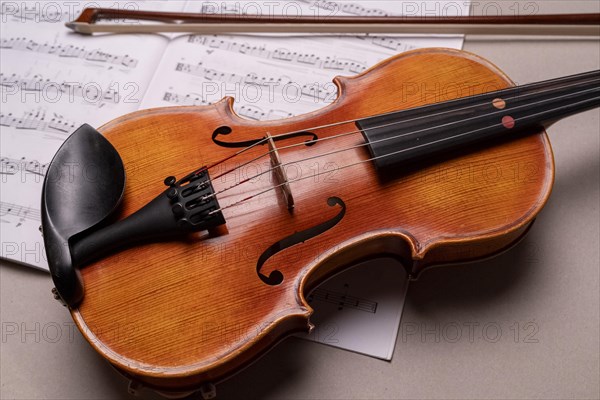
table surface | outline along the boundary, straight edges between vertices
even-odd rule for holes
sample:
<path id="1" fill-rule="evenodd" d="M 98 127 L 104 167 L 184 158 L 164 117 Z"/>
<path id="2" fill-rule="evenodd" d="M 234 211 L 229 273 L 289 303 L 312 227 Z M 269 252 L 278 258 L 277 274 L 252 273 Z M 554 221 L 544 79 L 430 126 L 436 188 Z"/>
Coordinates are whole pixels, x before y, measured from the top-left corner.
<path id="1" fill-rule="evenodd" d="M 556 179 L 552 196 L 526 238 L 513 249 L 491 260 L 465 265 L 431 269 L 410 286 L 393 360 L 387 362 L 294 338 L 287 339 L 253 365 L 218 387 L 218 398 L 324 399 L 371 398 L 415 399 L 462 398 L 494 399 L 503 398 L 599 398 L 600 328 L 599 245 L 600 111 L 596 109 L 561 121 L 548 129 L 556 159 Z M 0 267 L 2 337 L 0 355 L 1 399 L 128 399 L 127 382 L 94 352 L 75 328 L 68 313 L 53 300 L 50 294 L 52 284 L 48 274 L 3 261 Z M 507 41 L 468 39 L 464 48 L 495 63 L 518 83 L 526 83 L 600 68 L 600 47 L 597 40 L 519 40 Z M 544 3 L 544 12 L 599 12 L 599 1 L 550 2 Z M 158 398 L 154 393 L 144 389 L 143 397 Z M 18 334 L 6 334 L 17 326 Z M 508 2 L 500 2 L 506 10 Z"/>

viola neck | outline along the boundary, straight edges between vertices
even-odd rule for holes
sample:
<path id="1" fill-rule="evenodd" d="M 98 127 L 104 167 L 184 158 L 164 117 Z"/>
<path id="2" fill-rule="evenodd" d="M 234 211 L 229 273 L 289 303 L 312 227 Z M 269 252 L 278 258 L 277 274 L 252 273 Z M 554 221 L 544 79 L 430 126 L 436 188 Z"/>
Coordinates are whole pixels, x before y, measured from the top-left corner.
<path id="1" fill-rule="evenodd" d="M 459 99 L 367 118 L 356 121 L 365 138 L 373 160 L 378 168 L 386 168 L 453 151 L 470 147 L 495 138 L 518 137 L 524 134 L 540 132 L 543 128 L 564 117 L 600 106 L 600 70 L 501 90 Z"/>

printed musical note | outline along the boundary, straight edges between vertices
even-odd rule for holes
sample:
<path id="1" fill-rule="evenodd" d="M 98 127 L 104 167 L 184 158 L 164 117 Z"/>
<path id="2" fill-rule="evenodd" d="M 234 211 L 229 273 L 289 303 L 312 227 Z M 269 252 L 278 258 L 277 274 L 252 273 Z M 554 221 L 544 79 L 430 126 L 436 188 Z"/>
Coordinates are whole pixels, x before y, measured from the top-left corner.
<path id="1" fill-rule="evenodd" d="M 209 105 L 213 103 L 211 103 L 203 99 L 201 95 L 193 93 L 183 94 L 176 93 L 172 92 L 165 92 L 162 98 L 164 102 L 165 101 L 173 104 L 182 105 L 192 106 L 203 105 Z"/>
<path id="2" fill-rule="evenodd" d="M 294 5 L 294 11 L 298 12 L 298 6 L 301 6 L 304 15 L 314 15 L 316 8 L 328 11 L 328 15 L 333 15 L 341 12 L 343 13 L 362 16 L 387 16 L 391 14 L 381 9 L 367 7 L 354 2 L 341 2 L 321 0 L 314 1 L 312 0 L 298 0 Z M 200 12 L 210 14 L 229 14 L 244 15 L 255 14 L 258 10 L 258 5 L 254 4 L 250 6 L 239 2 L 233 3 L 220 2 L 220 3 L 214 2 L 201 3 Z M 272 14 L 276 14 L 281 11 L 274 7 Z"/>
<path id="3" fill-rule="evenodd" d="M 315 312 L 311 315 L 311 321 L 316 328 L 308 335 L 300 335 L 315 341 L 390 360 L 392 355 L 408 284 L 408 276 L 405 268 L 395 260 L 383 258 L 363 263 L 344 271 L 324 282 L 312 291 L 307 298 Z"/>
<path id="4" fill-rule="evenodd" d="M 37 222 L 41 222 L 41 214 L 39 210 L 32 208 L 6 202 L 0 201 L 0 217 L 11 216 L 19 218 L 18 226 L 22 225 L 25 220 L 29 220 Z M 2 222 L 5 222 L 4 218 Z"/>
<path id="5" fill-rule="evenodd" d="M 20 159 L 14 159 L 6 157 L 2 157 L 0 160 L 0 174 L 7 175 L 14 175 L 19 171 L 23 172 L 27 172 L 42 176 L 45 176 L 49 164 L 45 163 L 43 164 L 36 160 L 27 160 L 24 156 Z"/>
<path id="6" fill-rule="evenodd" d="M 5 114 L 0 111 L 0 126 L 12 127 L 17 129 L 41 131 L 61 135 L 66 135 L 72 132 L 81 125 L 81 123 L 65 119 L 64 117 L 56 113 L 52 113 L 50 117 L 46 117 L 46 112 L 38 109 L 38 110 L 25 111 L 21 117 L 14 116 L 11 112 Z"/>
<path id="7" fill-rule="evenodd" d="M 306 84 L 302 86 L 301 95 L 313 99 L 318 99 L 324 102 L 331 102 L 334 100 L 337 93 L 337 87 L 332 83 L 321 86 L 317 84 Z"/>
<path id="8" fill-rule="evenodd" d="M 317 99 L 324 102 L 330 102 L 334 100 L 337 93 L 337 87 L 332 83 L 321 85 L 313 83 L 300 86 L 294 82 L 289 76 L 282 75 L 275 77 L 271 77 L 264 75 L 260 76 L 252 72 L 245 75 L 232 73 L 220 72 L 214 69 L 202 67 L 202 63 L 194 65 L 188 63 L 178 62 L 175 67 L 176 71 L 198 76 L 207 80 L 246 85 L 255 85 L 261 87 L 266 87 L 272 94 L 276 94 L 283 97 L 283 92 L 289 89 L 286 87 L 290 85 L 295 85 L 294 89 L 299 89 L 300 95 L 306 97 L 310 100 Z M 202 96 L 197 95 L 191 103 L 192 105 L 204 104 L 211 104 L 206 101 L 199 102 Z M 189 104 L 192 96 L 188 95 L 182 104 Z M 263 95 L 267 98 L 267 93 Z"/>
<path id="9" fill-rule="evenodd" d="M 378 304 L 377 302 L 352 296 L 347 294 L 348 284 L 345 285 L 346 292 L 344 293 L 337 292 L 321 288 L 316 289 L 311 292 L 308 298 L 308 302 L 310 303 L 315 300 L 334 304 L 338 305 L 338 310 L 342 310 L 346 308 L 371 313 L 376 313 Z"/>
<path id="10" fill-rule="evenodd" d="M 64 58 L 78 59 L 94 63 L 116 65 L 130 69 L 136 68 L 138 63 L 137 59 L 131 57 L 127 54 L 122 55 L 109 53 L 98 49 L 89 50 L 82 46 L 77 46 L 70 44 L 49 44 L 48 42 L 42 43 L 23 37 L 12 37 L 10 38 L 2 38 L 0 41 L 0 48 L 13 50 L 39 53 Z"/>
<path id="11" fill-rule="evenodd" d="M 240 84 L 253 84 L 261 86 L 286 85 L 292 82 L 289 76 L 282 75 L 277 77 L 259 76 L 258 74 L 251 72 L 244 75 L 232 73 L 220 72 L 215 69 L 202 67 L 202 63 L 195 65 L 178 61 L 175 68 L 176 71 L 186 73 L 204 78 L 208 80 Z"/>
<path id="12" fill-rule="evenodd" d="M 222 37 L 216 36 L 208 36 L 190 35 L 187 42 L 213 48 L 247 55 L 265 59 L 283 62 L 312 67 L 327 70 L 332 70 L 357 74 L 366 70 L 367 66 L 364 62 L 356 60 L 325 55 L 320 56 L 313 53 L 301 53 L 284 48 L 277 48 L 273 50 L 269 50 L 264 46 L 251 45 L 247 43 L 241 43 L 234 40 L 228 40 Z"/>
<path id="13" fill-rule="evenodd" d="M 294 115 L 286 110 L 270 109 L 266 110 L 256 105 L 244 104 L 240 103 L 234 105 L 234 109 L 238 115 L 254 120 L 259 120 L 278 119 L 291 117 Z M 202 98 L 202 96 L 196 93 L 183 94 L 172 92 L 165 92 L 162 98 L 165 101 L 173 104 L 190 106 L 205 105 L 209 105 L 213 103 Z"/>
<path id="14" fill-rule="evenodd" d="M 46 97 L 53 99 L 59 99 L 63 94 L 67 97 L 79 97 L 89 103 L 109 102 L 118 103 L 120 99 L 119 93 L 112 88 L 102 89 L 99 84 L 92 82 L 87 84 L 75 83 L 66 81 L 56 82 L 37 74 L 30 78 L 26 78 L 14 73 L 9 76 L 0 72 L 0 86 L 16 88 L 19 90 L 29 92 L 43 92 Z"/>
<path id="15" fill-rule="evenodd" d="M 204 2 L 201 7 L 201 12 L 204 13 L 215 14 L 213 13 L 226 14 L 241 14 L 240 3 L 227 3 L 223 2 L 219 4 L 215 2 L 210 2 L 206 4 Z"/>
<path id="16" fill-rule="evenodd" d="M 265 110 L 258 106 L 245 104 L 243 105 L 234 105 L 234 110 L 241 116 L 254 120 L 264 120 L 285 118 L 293 116 L 293 114 L 289 112 L 282 110 L 277 110 L 273 109 Z"/>
<path id="17" fill-rule="evenodd" d="M 375 36 L 377 37 L 365 38 L 366 39 L 370 39 L 371 43 L 378 46 L 396 51 L 400 51 L 402 52 L 414 49 L 417 47 L 412 45 L 402 40 L 401 39 L 387 36 Z"/>
<path id="18" fill-rule="evenodd" d="M 0 159 L 0 174 L 5 175 L 15 175 L 19 170 L 19 165 L 15 163 L 13 163 L 11 159 L 1 158 Z"/>
<path id="19" fill-rule="evenodd" d="M 271 109 L 265 114 L 267 115 L 263 118 L 266 120 L 273 120 L 287 118 L 294 116 L 294 114 L 288 111 L 283 110 Z"/>
<path id="20" fill-rule="evenodd" d="M 354 2 L 340 2 L 325 0 L 318 0 L 313 2 L 313 6 L 332 12 L 338 12 L 340 11 L 349 14 L 360 16 L 389 16 L 389 14 L 383 10 L 375 8 L 369 8 Z"/>

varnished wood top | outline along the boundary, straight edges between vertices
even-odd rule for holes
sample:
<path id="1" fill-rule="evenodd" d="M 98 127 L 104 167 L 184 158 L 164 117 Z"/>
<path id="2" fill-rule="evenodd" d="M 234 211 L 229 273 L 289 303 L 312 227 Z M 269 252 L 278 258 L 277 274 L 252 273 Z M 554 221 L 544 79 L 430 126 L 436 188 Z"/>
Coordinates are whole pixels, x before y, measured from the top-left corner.
<path id="1" fill-rule="evenodd" d="M 224 212 L 227 223 L 226 229 L 209 235 L 199 235 L 186 241 L 143 245 L 102 260 L 82 270 L 87 292 L 79 308 L 72 311 L 73 317 L 91 345 L 119 369 L 150 385 L 163 388 L 193 387 L 204 381 L 217 381 L 242 368 L 289 333 L 308 329 L 311 310 L 304 298 L 306 291 L 328 276 L 357 261 L 378 254 L 389 254 L 404 260 L 415 274 L 428 265 L 476 259 L 501 251 L 519 239 L 548 199 L 554 176 L 552 152 L 544 132 L 480 149 L 418 170 L 399 171 L 392 179 L 380 179 L 370 162 L 346 169 L 335 168 L 370 157 L 364 146 L 321 160 L 295 163 L 297 174 L 309 174 L 317 168 L 329 169 L 333 172 L 290 185 L 297 205 L 291 213 L 278 191 Z M 228 155 L 232 150 L 216 146 L 211 139 L 212 131 L 223 124 L 232 128 L 230 140 L 246 140 L 263 137 L 266 131 L 274 135 L 395 110 L 502 88 L 513 83 L 491 63 L 468 53 L 443 49 L 428 49 L 403 54 L 378 65 L 354 78 L 335 78 L 340 92 L 337 102 L 319 111 L 282 121 L 257 122 L 241 119 L 232 112 L 232 98 L 208 107 L 163 108 L 126 115 L 100 128 L 121 154 L 127 169 L 128 182 L 121 217 L 132 213 L 156 195 L 166 175 L 182 176 L 200 165 L 207 165 Z M 319 236 L 281 252 L 268 260 L 262 269 L 267 273 L 277 268 L 286 277 L 280 286 L 268 286 L 256 277 L 256 259 L 269 246 L 288 235 L 307 229 L 339 213 L 339 206 L 329 206 L 326 200 L 334 196 L 345 201 L 345 216 L 336 226 Z M 362 142 L 361 134 L 311 146 L 280 151 L 283 162 L 290 162 Z M 244 197 L 250 186 L 243 186 L 218 199 L 223 205 Z M 321 137 L 356 129 L 352 123 L 318 131 Z M 269 178 L 251 182 L 252 190 L 262 190 L 272 184 Z M 240 163 L 250 159 L 265 149 L 260 147 L 238 159 Z M 227 187 L 232 181 L 213 181 L 217 189 Z M 416 92 L 406 90 L 408 86 L 419 88 Z"/>

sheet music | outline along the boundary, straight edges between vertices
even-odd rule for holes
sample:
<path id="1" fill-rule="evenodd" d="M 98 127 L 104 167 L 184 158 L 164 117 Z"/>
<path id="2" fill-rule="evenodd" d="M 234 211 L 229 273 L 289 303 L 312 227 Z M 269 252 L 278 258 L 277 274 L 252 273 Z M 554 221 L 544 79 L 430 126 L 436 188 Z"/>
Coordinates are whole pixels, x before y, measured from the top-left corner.
<path id="1" fill-rule="evenodd" d="M 235 97 L 234 110 L 241 116 L 255 120 L 279 119 L 313 111 L 336 100 L 337 89 L 331 80 L 338 75 L 357 75 L 378 62 L 404 51 L 429 46 L 462 48 L 462 37 L 417 38 L 413 37 L 370 35 L 357 36 L 341 35 L 294 35 L 290 36 L 272 35 L 186 35 L 175 38 L 168 47 L 158 67 L 149 91 L 141 104 L 143 108 L 174 105 L 206 105 L 214 103 L 226 95 Z M 233 2 L 188 2 L 185 11 L 232 14 L 247 13 L 326 16 L 333 15 L 399 15 L 401 1 L 345 1 L 301 0 L 285 2 L 258 2 L 246 0 Z M 437 2 L 436 8 L 422 9 L 421 11 L 445 10 L 449 15 L 468 13 L 468 3 Z"/>
<path id="2" fill-rule="evenodd" d="M 71 20 L 81 11 L 82 4 L 73 2 L 53 3 L 52 7 L 43 8 L 39 2 L 2 2 L 0 6 L 1 29 L 0 52 L 0 83 L 2 107 L 0 114 L 0 156 L 2 160 L 0 206 L 0 227 L 2 240 L 1 257 L 47 270 L 41 234 L 39 230 L 41 190 L 45 168 L 34 170 L 33 166 L 47 166 L 56 151 L 69 134 L 85 122 L 97 127 L 123 114 L 137 110 L 160 58 L 169 41 L 168 37 L 156 35 L 86 36 L 70 33 L 64 26 L 64 22 Z M 154 2 L 144 6 L 159 9 L 167 7 Z"/>
<path id="3" fill-rule="evenodd" d="M 297 337 L 391 361 L 408 286 L 408 277 L 405 269 L 397 260 L 382 258 L 359 264 L 321 284 L 308 295 L 307 300 L 314 310 L 311 320 L 315 327 L 311 334 L 298 334 Z"/>

